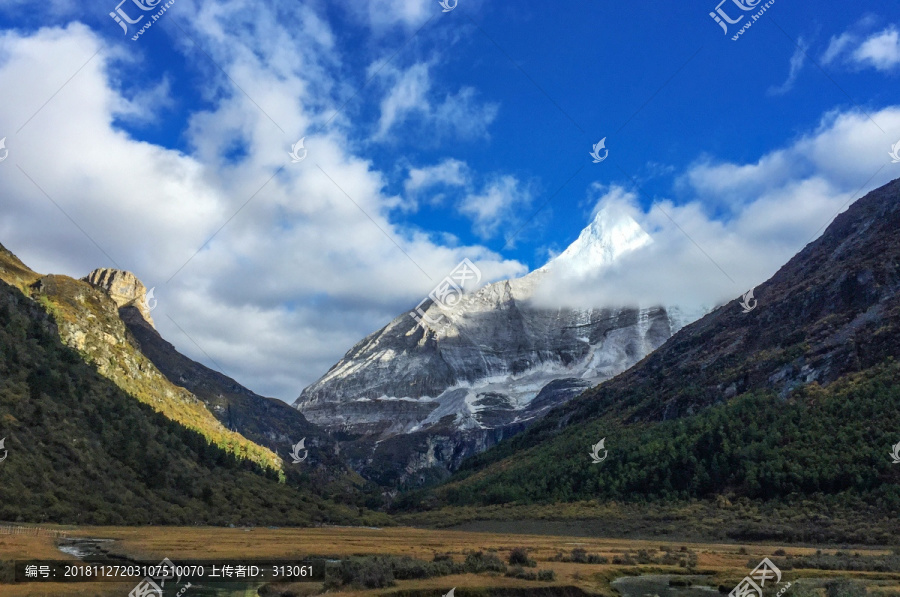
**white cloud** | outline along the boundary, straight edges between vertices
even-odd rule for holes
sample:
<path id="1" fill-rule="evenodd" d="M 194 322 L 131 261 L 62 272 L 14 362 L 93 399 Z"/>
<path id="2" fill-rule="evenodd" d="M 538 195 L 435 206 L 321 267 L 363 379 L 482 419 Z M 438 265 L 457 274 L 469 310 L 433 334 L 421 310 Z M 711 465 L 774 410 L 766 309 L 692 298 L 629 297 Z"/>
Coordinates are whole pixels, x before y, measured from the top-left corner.
<path id="1" fill-rule="evenodd" d="M 485 239 L 495 236 L 501 227 L 512 223 L 518 220 L 518 208 L 529 205 L 531 198 L 531 192 L 521 181 L 510 175 L 504 175 L 498 177 L 486 184 L 480 192 L 468 195 L 461 200 L 458 211 L 471 219 L 475 233 Z"/>
<path id="2" fill-rule="evenodd" d="M 822 62 L 827 65 L 833 63 L 836 59 L 847 51 L 856 41 L 856 36 L 849 32 L 845 32 L 840 35 L 832 37 L 827 48 L 822 57 Z"/>
<path id="3" fill-rule="evenodd" d="M 189 356 L 210 364 L 194 341 L 231 375 L 258 392 L 291 400 L 363 336 L 416 304 L 465 256 L 477 263 L 487 281 L 520 275 L 525 266 L 488 250 L 400 226 L 392 217 L 401 200 L 385 192 L 387 177 L 356 151 L 350 117 L 342 114 L 322 127 L 351 94 L 337 36 L 312 7 L 301 3 L 270 10 L 248 0 L 188 3 L 195 18 L 179 21 L 252 100 L 210 64 L 208 58 L 179 34 L 174 41 L 190 62 L 186 71 L 212 73 L 198 81 L 187 80 L 206 100 L 205 108 L 189 115 L 185 152 L 138 140 L 115 125 L 122 115 L 151 123 L 159 105 L 186 80 L 170 81 L 164 73 L 151 73 L 151 93 L 126 94 L 118 83 L 133 72 L 148 44 L 130 43 L 115 51 L 86 26 L 77 23 L 26 34 L 7 31 L 0 36 L 1 137 L 6 135 L 9 158 L 0 165 L 0 241 L 38 271 L 83 276 L 95 267 L 118 265 L 139 275 L 160 301 L 153 315 L 163 335 Z M 675 204 L 665 200 L 637 215 L 664 251 L 626 273 L 618 298 L 640 297 L 673 303 L 708 302 L 737 294 L 766 277 L 796 250 L 885 159 L 889 144 L 864 116 L 850 113 L 829 115 L 816 132 L 751 164 L 701 160 L 682 176 L 681 186 L 692 196 Z M 514 223 L 531 196 L 528 185 L 509 175 L 478 175 L 452 159 L 410 172 L 409 183 L 420 191 L 438 183 L 454 187 L 462 196 L 458 209 L 472 220 L 476 231 L 487 238 Z M 410 120 L 459 134 L 486 135 L 490 104 L 477 104 L 468 89 L 437 90 L 428 67 L 417 74 L 413 65 L 406 94 L 395 97 L 388 131 Z M 665 217 L 664 209 L 737 280 L 742 288 L 721 288 L 721 275 Z M 893 140 L 900 137 L 896 108 L 872 114 Z M 292 143 L 306 134 L 307 160 L 292 165 L 287 154 Z M 111 258 L 107 258 L 19 169 L 24 170 Z M 396 14 L 401 23 L 416 23 L 418 3 L 408 3 Z M 716 200 L 730 218 L 719 222 L 708 214 Z M 417 114 L 412 98 L 426 97 L 429 108 Z M 227 159 L 228 148 L 241 148 L 241 159 Z M 477 127 L 466 129 L 465 116 L 474 114 Z M 888 168 L 869 187 L 892 177 Z"/>
<path id="4" fill-rule="evenodd" d="M 364 2 L 357 0 L 344 0 L 341 4 L 350 14 L 355 15 L 357 19 L 364 22 L 376 32 L 382 32 L 398 26 L 408 30 L 421 25 L 430 17 L 435 15 L 436 2 L 432 0 L 369 0 Z"/>
<path id="5" fill-rule="evenodd" d="M 499 108 L 497 104 L 489 102 L 481 103 L 477 100 L 477 93 L 472 87 L 464 87 L 454 93 L 445 93 L 442 98 L 433 88 L 431 70 L 434 64 L 427 62 L 419 62 L 405 69 L 378 66 L 385 86 L 389 89 L 381 103 L 381 115 L 375 136 L 379 140 L 389 140 L 390 133 L 404 124 L 415 126 L 422 140 L 444 136 L 453 136 L 465 139 L 485 137 L 489 125 L 495 120 Z M 370 70 L 377 68 L 374 63 Z"/>
<path id="6" fill-rule="evenodd" d="M 404 185 L 407 192 L 412 193 L 420 191 L 436 185 L 463 186 L 468 185 L 470 176 L 467 163 L 456 159 L 448 158 L 437 164 L 421 168 L 411 168 Z"/>
<path id="7" fill-rule="evenodd" d="M 768 92 L 771 95 L 782 95 L 790 91 L 793 87 L 804 65 L 809 45 L 801 36 L 798 40 L 796 48 L 790 59 L 789 72 L 787 79 L 779 86 L 770 88 Z"/>
<path id="8" fill-rule="evenodd" d="M 693 165 L 682 176 L 676 189 L 683 200 L 660 199 L 644 210 L 633 192 L 614 185 L 599 198 L 596 210 L 612 205 L 627 210 L 655 242 L 624 257 L 613 267 L 584 278 L 564 271 L 556 272 L 537 298 L 542 305 L 583 307 L 601 305 L 676 305 L 691 311 L 713 307 L 738 296 L 772 276 L 786 262 L 823 231 L 827 224 L 855 198 L 898 177 L 898 170 L 885 167 L 889 145 L 884 134 L 863 114 L 856 112 L 828 113 L 816 129 L 787 145 L 762 156 L 753 164 L 717 162 L 707 158 Z M 900 138 L 900 107 L 888 107 L 871 115 L 888 133 L 888 138 Z M 764 308 L 765 295 L 756 295 Z"/>
<path id="9" fill-rule="evenodd" d="M 402 121 L 410 114 L 416 112 L 424 115 L 429 113 L 431 109 L 427 96 L 431 87 L 429 71 L 429 65 L 425 63 L 420 63 L 412 66 L 403 72 L 395 71 L 391 90 L 381 103 L 381 116 L 376 137 L 383 139 L 394 125 Z"/>
<path id="10" fill-rule="evenodd" d="M 488 133 L 488 127 L 495 119 L 499 110 L 498 104 L 489 102 L 479 103 L 476 98 L 477 93 L 473 87 L 464 87 L 454 94 L 447 94 L 443 101 L 434 108 L 434 117 L 438 130 L 452 132 L 458 136 L 466 139 L 486 137 Z"/>
<path id="11" fill-rule="evenodd" d="M 832 37 L 828 47 L 822 57 L 823 64 L 842 63 L 859 68 L 873 68 L 877 70 L 886 72 L 891 71 L 900 66 L 900 32 L 894 24 L 878 32 L 865 35 L 859 32 L 863 25 L 870 25 L 872 21 L 868 20 L 863 23 L 840 35 Z"/>
<path id="12" fill-rule="evenodd" d="M 153 122 L 159 113 L 172 107 L 175 103 L 171 93 L 171 82 L 168 76 L 163 76 L 159 83 L 146 89 L 138 89 L 129 100 L 125 102 L 115 111 L 115 115 L 130 122 L 143 123 Z"/>
<path id="13" fill-rule="evenodd" d="M 860 64 L 871 66 L 879 70 L 888 71 L 900 65 L 900 34 L 896 28 L 892 26 L 887 29 L 866 39 L 853 53 L 853 59 Z"/>
<path id="14" fill-rule="evenodd" d="M 476 262 L 488 280 L 522 274 L 524 266 L 481 247 L 437 243 L 432 236 L 396 225 L 390 216 L 399 199 L 384 193 L 385 176 L 354 151 L 342 118 L 307 136 L 308 159 L 293 165 L 287 153 L 298 137 L 328 119 L 346 96 L 339 84 L 331 31 L 305 7 L 296 6 L 284 25 L 253 3 L 235 0 L 197 6 L 198 18 L 181 22 L 253 101 L 222 75 L 196 82 L 210 102 L 206 109 L 192 114 L 186 132 L 188 154 L 134 139 L 115 125 L 117 114 L 146 119 L 154 114 L 153 95 L 126 98 L 118 87 L 117 65 L 123 56 L 110 50 L 94 32 L 79 23 L 26 34 L 7 31 L 0 38 L 0 85 L 5 97 L 0 126 L 11 154 L 2 164 L 0 241 L 38 271 L 81 277 L 96 267 L 116 266 L 136 272 L 159 300 L 154 316 L 161 333 L 187 355 L 211 365 L 203 350 L 229 374 L 258 392 L 290 400 L 325 371 L 356 341 L 420 301 L 464 256 Z M 90 236 L 90 240 L 16 168 L 21 167 Z M 81 71 L 17 134 L 13 133 L 82 66 Z M 241 147 L 243 158 L 228 160 L 222 153 L 228 147 Z M 186 46 L 184 55 L 207 64 L 208 58 Z M 166 77 L 157 75 L 156 95 L 163 98 Z M 141 52 L 137 43 L 127 51 Z"/>

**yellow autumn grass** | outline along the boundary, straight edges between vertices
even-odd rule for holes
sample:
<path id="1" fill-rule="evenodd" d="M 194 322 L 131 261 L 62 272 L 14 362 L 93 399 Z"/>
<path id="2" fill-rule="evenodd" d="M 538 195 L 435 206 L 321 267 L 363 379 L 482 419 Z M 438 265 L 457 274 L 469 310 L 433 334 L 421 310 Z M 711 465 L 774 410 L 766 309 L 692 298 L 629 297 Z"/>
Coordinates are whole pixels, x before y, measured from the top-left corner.
<path id="1" fill-rule="evenodd" d="M 436 553 L 448 554 L 460 562 L 467 552 L 495 550 L 504 561 L 514 547 L 525 547 L 540 569 L 552 569 L 557 574 L 554 582 L 539 582 L 508 578 L 501 575 L 467 574 L 397 582 L 395 588 L 340 592 L 341 597 L 372 597 L 410 589 L 432 589 L 436 595 L 453 587 L 536 587 L 552 585 L 569 585 L 600 594 L 613 595 L 608 582 L 622 575 L 654 572 L 685 573 L 683 568 L 652 565 L 581 564 L 549 561 L 560 551 L 568 554 L 575 547 L 610 558 L 643 549 L 657 554 L 663 546 L 678 551 L 683 546 L 698 554 L 698 572 L 712 574 L 714 582 L 729 582 L 746 574 L 748 561 L 758 561 L 779 549 L 793 555 L 808 555 L 817 551 L 815 547 L 782 546 L 771 544 L 733 544 L 506 534 L 397 527 L 379 529 L 350 527 L 286 528 L 145 527 L 66 527 L 70 537 L 115 539 L 111 552 L 153 561 L 167 557 L 173 561 L 189 559 L 298 559 L 309 555 L 342 557 L 354 555 L 383 555 L 406 556 L 430 561 Z M 11 597 L 126 595 L 132 586 L 107 583 L 1 585 L 0 594 Z M 53 537 L 0 536 L 0 559 L 7 561 L 19 559 L 73 559 L 58 551 Z M 900 589 L 900 574 L 878 573 L 839 573 L 844 577 L 892 580 L 895 590 Z M 300 583 L 291 587 L 298 595 L 315 594 L 322 589 L 319 583 Z M 795 571 L 791 575 L 825 577 L 837 575 L 829 572 Z M 853 549 L 865 555 L 885 554 L 885 550 Z M 839 550 L 823 549 L 827 553 Z"/>

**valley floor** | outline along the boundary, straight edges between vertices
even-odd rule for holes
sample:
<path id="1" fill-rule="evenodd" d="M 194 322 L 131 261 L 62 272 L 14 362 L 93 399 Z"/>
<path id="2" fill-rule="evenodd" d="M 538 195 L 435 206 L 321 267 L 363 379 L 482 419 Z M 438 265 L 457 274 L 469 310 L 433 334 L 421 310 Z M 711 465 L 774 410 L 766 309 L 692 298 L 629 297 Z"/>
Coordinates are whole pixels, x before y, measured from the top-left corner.
<path id="1" fill-rule="evenodd" d="M 597 537 L 476 532 L 398 527 L 380 529 L 344 527 L 292 528 L 126 527 L 66 527 L 70 537 L 114 539 L 108 552 L 138 559 L 158 560 L 215 559 L 300 559 L 307 555 L 326 556 L 336 560 L 365 555 L 406 556 L 431 563 L 436 554 L 447 554 L 459 563 L 471 552 L 494 554 L 506 563 L 512 549 L 524 548 L 537 565 L 524 571 L 553 570 L 556 580 L 545 582 L 508 577 L 500 573 L 463 574 L 398 581 L 393 587 L 365 590 L 331 590 L 342 597 L 383 595 L 437 597 L 456 587 L 456 597 L 511 595 L 615 595 L 618 591 L 609 583 L 619 577 L 649 574 L 696 575 L 694 582 L 728 592 L 764 557 L 808 565 L 818 562 L 820 567 L 783 566 L 784 581 L 794 583 L 784 597 L 866 595 L 900 596 L 900 570 L 890 566 L 900 558 L 896 551 L 868 547 L 779 545 L 768 543 L 737 544 L 616 539 Z M 134 584 L 90 583 L 45 585 L 47 584 L 0 584 L 0 594 L 6 597 L 69 596 L 124 596 L 133 588 Z M 56 538 L 0 534 L 0 570 L 9 571 L 13 560 L 34 559 L 75 559 L 58 551 Z M 261 595 L 315 595 L 324 592 L 320 582 L 262 588 Z M 822 563 L 849 562 L 848 567 L 869 570 L 843 571 L 822 569 Z M 827 581 L 841 578 L 853 581 L 826 591 Z M 578 563 L 570 560 L 574 557 L 607 563 Z M 691 560 L 687 567 L 675 560 Z M 241 594 L 256 595 L 256 589 Z M 205 594 L 236 595 L 229 592 Z M 184 597 L 195 595 L 189 590 Z"/>

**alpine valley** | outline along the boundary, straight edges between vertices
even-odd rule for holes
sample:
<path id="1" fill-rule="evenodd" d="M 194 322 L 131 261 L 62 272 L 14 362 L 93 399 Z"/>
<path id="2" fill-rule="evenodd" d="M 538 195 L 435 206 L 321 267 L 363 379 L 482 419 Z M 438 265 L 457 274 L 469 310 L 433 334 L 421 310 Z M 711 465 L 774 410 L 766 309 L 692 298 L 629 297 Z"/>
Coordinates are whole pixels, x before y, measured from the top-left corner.
<path id="1" fill-rule="evenodd" d="M 644 308 L 599 305 L 591 309 L 547 309 L 534 300 L 556 272 L 600 271 L 653 242 L 629 216 L 602 210 L 569 248 L 538 270 L 519 278 L 484 285 L 450 307 L 428 303 L 423 326 L 406 312 L 360 342 L 291 405 L 256 394 L 233 379 L 183 356 L 155 330 L 144 285 L 129 272 L 100 268 L 80 279 L 35 273 L 7 249 L 0 247 L 0 413 L 9 457 L 0 468 L 0 519 L 36 522 L 115 524 L 318 524 L 450 526 L 485 520 L 519 533 L 522 523 L 575 524 L 552 532 L 767 540 L 895 544 L 900 531 L 894 512 L 900 507 L 900 470 L 889 458 L 900 424 L 900 180 L 864 195 L 756 291 L 758 307 L 747 313 L 736 300 L 702 313 L 687 313 L 670 304 Z M 284 461 L 301 437 L 309 454 L 300 466 Z M 598 463 L 588 453 L 602 439 L 609 454 Z"/>

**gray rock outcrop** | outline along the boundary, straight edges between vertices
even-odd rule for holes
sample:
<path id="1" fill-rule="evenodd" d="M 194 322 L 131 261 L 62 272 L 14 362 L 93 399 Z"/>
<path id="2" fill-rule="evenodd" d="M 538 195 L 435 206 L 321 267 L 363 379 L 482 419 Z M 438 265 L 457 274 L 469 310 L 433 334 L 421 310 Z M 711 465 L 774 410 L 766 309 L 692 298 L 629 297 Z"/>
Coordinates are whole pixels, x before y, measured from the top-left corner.
<path id="1" fill-rule="evenodd" d="M 152 295 L 148 296 L 147 290 L 143 283 L 131 272 L 110 268 L 98 268 L 82 279 L 93 286 L 104 291 L 116 303 L 117 307 L 133 306 L 137 309 L 148 323 L 155 327 L 151 315 L 151 311 L 155 305 L 155 300 Z"/>

